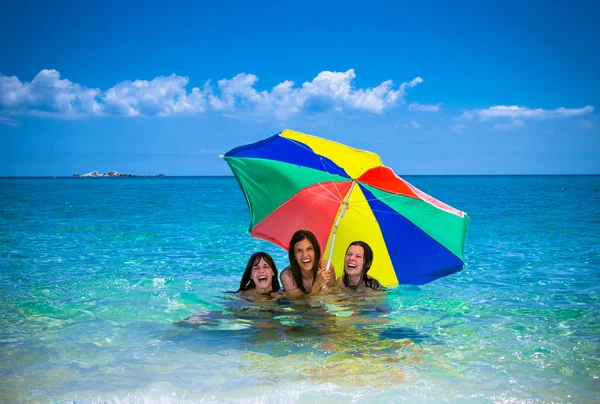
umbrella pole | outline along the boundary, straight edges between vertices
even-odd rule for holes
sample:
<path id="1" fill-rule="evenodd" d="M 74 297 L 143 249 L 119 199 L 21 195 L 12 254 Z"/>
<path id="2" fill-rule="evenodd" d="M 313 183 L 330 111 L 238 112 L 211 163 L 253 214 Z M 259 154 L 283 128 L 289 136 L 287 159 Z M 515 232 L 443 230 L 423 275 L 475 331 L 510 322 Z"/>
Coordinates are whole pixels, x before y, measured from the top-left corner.
<path id="1" fill-rule="evenodd" d="M 333 230 L 332 239 L 327 261 L 326 270 L 329 270 L 330 265 L 336 237 L 338 226 L 342 217 L 343 217 L 349 206 L 349 199 L 353 189 L 356 183 L 356 180 L 353 180 L 350 188 L 342 204 L 342 208 L 337 216 L 335 224 Z"/>

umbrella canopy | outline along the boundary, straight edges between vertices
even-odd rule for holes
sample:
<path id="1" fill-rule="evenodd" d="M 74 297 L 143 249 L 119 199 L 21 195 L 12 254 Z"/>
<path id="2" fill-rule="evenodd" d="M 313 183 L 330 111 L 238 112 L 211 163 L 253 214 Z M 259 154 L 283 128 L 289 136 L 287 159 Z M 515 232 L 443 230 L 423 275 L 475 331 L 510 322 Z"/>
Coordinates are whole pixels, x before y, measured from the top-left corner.
<path id="1" fill-rule="evenodd" d="M 250 232 L 252 237 L 266 240 L 286 249 L 294 232 L 300 229 L 311 230 L 319 241 L 326 257 L 338 268 L 342 268 L 347 247 L 352 241 L 363 240 L 371 246 L 374 252 L 374 260 L 369 274 L 386 286 L 401 284 L 423 284 L 462 270 L 464 245 L 469 219 L 465 213 L 449 206 L 426 194 L 394 174 L 390 168 L 384 166 L 377 154 L 357 149 L 335 142 L 289 130 L 285 130 L 278 134 L 257 142 L 232 149 L 223 156 L 233 172 L 246 198 L 251 214 Z"/>

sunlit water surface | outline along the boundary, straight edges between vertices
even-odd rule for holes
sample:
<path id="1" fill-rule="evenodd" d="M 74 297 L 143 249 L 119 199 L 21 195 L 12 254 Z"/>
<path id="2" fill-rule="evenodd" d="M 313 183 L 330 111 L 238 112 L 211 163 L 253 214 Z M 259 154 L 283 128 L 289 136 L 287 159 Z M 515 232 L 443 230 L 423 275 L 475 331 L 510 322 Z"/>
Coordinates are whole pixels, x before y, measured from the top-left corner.
<path id="1" fill-rule="evenodd" d="M 467 264 L 464 271 L 423 286 L 400 286 L 381 294 L 360 300 L 353 296 L 333 296 L 300 303 L 270 302 L 252 305 L 224 292 L 236 289 L 249 253 L 262 249 L 272 254 L 280 268 L 286 266 L 286 252 L 248 235 L 249 210 L 235 180 L 231 178 L 0 179 L 0 402 L 32 403 L 65 402 L 91 403 L 266 402 L 557 402 L 594 403 L 600 400 L 600 313 L 598 285 L 600 278 L 600 177 L 594 176 L 508 177 L 406 177 L 414 186 L 468 213 L 471 219 L 465 254 Z"/>

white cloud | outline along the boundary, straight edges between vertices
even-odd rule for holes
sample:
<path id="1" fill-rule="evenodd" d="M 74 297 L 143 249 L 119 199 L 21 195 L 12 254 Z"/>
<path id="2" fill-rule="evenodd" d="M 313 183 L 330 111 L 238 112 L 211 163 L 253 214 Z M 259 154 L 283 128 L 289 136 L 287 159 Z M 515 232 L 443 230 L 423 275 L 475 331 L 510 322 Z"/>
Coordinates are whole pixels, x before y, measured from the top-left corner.
<path id="1" fill-rule="evenodd" d="M 190 153 L 193 155 L 210 155 L 219 154 L 219 152 L 215 149 L 200 149 Z"/>
<path id="2" fill-rule="evenodd" d="M 62 117 L 101 115 L 142 116 L 164 116 L 201 113 L 209 109 L 231 116 L 248 114 L 259 117 L 273 116 L 282 119 L 306 110 L 312 112 L 355 110 L 378 114 L 403 102 L 408 88 L 413 88 L 424 80 L 419 77 L 396 86 L 393 81 L 387 80 L 372 88 L 355 88 L 352 83 L 356 76 L 353 68 L 343 72 L 322 71 L 312 81 L 308 81 L 296 88 L 294 81 L 286 80 L 269 90 L 258 91 L 255 87 L 259 80 L 256 75 L 241 73 L 230 79 L 218 80 L 216 90 L 208 80 L 202 88 L 195 87 L 188 91 L 189 78 L 175 75 L 157 77 L 151 80 L 122 81 L 105 91 L 88 88 L 60 77 L 60 73 L 55 70 L 43 70 L 30 82 L 22 82 L 16 77 L 0 75 L 0 114 L 40 114 Z"/>
<path id="3" fill-rule="evenodd" d="M 143 80 L 127 81 L 119 83 L 105 92 L 102 97 L 103 104 L 105 113 L 131 116 L 150 115 L 166 116 L 181 113 L 191 113 L 205 111 L 206 99 L 198 88 L 193 88 L 189 94 L 185 88 L 190 80 L 186 77 L 171 75 L 166 77 L 162 76 L 157 77 L 150 81 Z"/>
<path id="4" fill-rule="evenodd" d="M 419 127 L 420 129 L 420 124 L 416 121 L 414 120 L 409 123 L 397 124 L 395 124 L 395 128 L 399 128 L 401 127 L 406 129 L 411 127 L 411 126 L 418 129 Z"/>
<path id="5" fill-rule="evenodd" d="M 36 112 L 42 114 L 59 114 L 67 116 L 81 114 L 98 113 L 101 108 L 99 101 L 100 90 L 87 88 L 65 79 L 60 79 L 60 74 L 55 70 L 41 70 L 30 83 L 22 83 L 17 77 L 0 75 L 0 111 L 7 111 L 17 114 L 27 112 Z"/>
<path id="6" fill-rule="evenodd" d="M 421 77 L 417 77 L 407 83 L 406 82 L 401 84 L 400 87 L 400 96 L 403 98 L 406 94 L 406 89 L 408 88 L 412 88 L 421 83 L 424 81 Z"/>
<path id="7" fill-rule="evenodd" d="M 562 107 L 554 110 L 547 110 L 539 108 L 534 109 L 515 105 L 509 106 L 500 105 L 490 107 L 486 109 L 472 110 L 465 110 L 458 119 L 469 121 L 475 119 L 484 122 L 488 121 L 501 120 L 501 122 L 493 124 L 495 129 L 503 130 L 521 128 L 525 126 L 523 120 L 530 119 L 544 119 L 567 118 L 583 115 L 594 112 L 594 107 L 590 105 L 580 108 L 566 108 Z"/>
<path id="8" fill-rule="evenodd" d="M 218 87 L 221 94 L 221 98 L 211 93 L 208 95 L 210 106 L 216 110 L 224 110 L 231 111 L 246 104 L 250 104 L 259 105 L 264 103 L 267 96 L 266 92 L 258 93 L 253 87 L 258 81 L 258 76 L 242 73 L 237 75 L 232 79 L 223 79 L 218 81 Z"/>
<path id="9" fill-rule="evenodd" d="M 223 110 L 255 113 L 259 115 L 273 115 L 279 118 L 284 118 L 302 111 L 312 111 L 319 112 L 331 110 L 342 111 L 346 109 L 359 110 L 380 114 L 386 109 L 394 106 L 403 99 L 405 92 L 403 88 L 407 86 L 412 87 L 421 82 L 421 78 L 415 79 L 408 83 L 402 83 L 399 89 L 394 89 L 394 84 L 392 80 L 385 81 L 373 88 L 357 89 L 352 86 L 352 82 L 356 76 L 354 70 L 351 69 L 345 72 L 336 72 L 324 71 L 318 74 L 312 81 L 303 83 L 300 87 L 295 87 L 295 82 L 287 80 L 275 86 L 270 92 L 266 91 L 259 92 L 253 88 L 259 80 L 255 75 L 239 74 L 231 80 L 223 79 L 218 84 L 220 95 L 210 94 L 209 98 L 210 106 L 217 110 Z"/>
<path id="10" fill-rule="evenodd" d="M 17 127 L 21 126 L 21 123 L 11 118 L 0 116 L 0 125 L 4 125 L 8 126 Z"/>
<path id="11" fill-rule="evenodd" d="M 577 127 L 580 129 L 586 129 L 584 130 L 593 129 L 597 127 L 597 126 L 595 123 L 590 120 L 586 119 L 582 119 L 577 122 Z"/>
<path id="12" fill-rule="evenodd" d="M 436 104 L 420 104 L 415 102 L 411 102 L 413 103 L 410 103 L 408 109 L 411 110 L 425 112 L 439 112 L 441 104 L 440 103 Z"/>
<path id="13" fill-rule="evenodd" d="M 460 119 L 471 120 L 474 116 L 474 114 L 472 112 L 468 111 L 464 111 L 462 115 L 458 118 Z"/>
<path id="14" fill-rule="evenodd" d="M 506 130 L 522 128 L 525 126 L 523 122 L 521 120 L 517 119 L 513 119 L 513 120 L 507 123 L 498 123 L 494 124 L 494 128 L 500 130 Z"/>
<path id="15" fill-rule="evenodd" d="M 544 119 L 555 118 L 565 118 L 583 115 L 594 111 L 594 106 L 588 105 L 582 108 L 570 109 L 562 107 L 554 110 L 545 110 L 540 108 L 534 109 L 525 107 L 500 105 L 491 107 L 486 109 L 464 111 L 460 118 L 469 120 L 476 118 L 483 121 L 499 118 L 523 119 L 534 118 Z"/>
<path id="16" fill-rule="evenodd" d="M 449 126 L 450 130 L 457 133 L 462 133 L 462 130 L 466 128 L 467 126 L 468 125 L 460 124 L 456 124 L 458 125 L 453 125 Z"/>

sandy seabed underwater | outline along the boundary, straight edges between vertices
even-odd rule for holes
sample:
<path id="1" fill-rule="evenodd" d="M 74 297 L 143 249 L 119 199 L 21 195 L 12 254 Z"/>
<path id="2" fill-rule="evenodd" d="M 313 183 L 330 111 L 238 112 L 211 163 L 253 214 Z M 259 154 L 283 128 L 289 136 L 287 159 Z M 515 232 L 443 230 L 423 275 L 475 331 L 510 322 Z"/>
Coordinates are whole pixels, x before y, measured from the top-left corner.
<path id="1" fill-rule="evenodd" d="M 600 401 L 600 176 L 438 176 L 434 177 L 405 177 L 409 182 L 433 196 L 468 213 L 471 219 L 465 250 L 465 270 L 423 286 L 400 285 L 380 295 L 359 300 L 348 296 L 319 297 L 302 303 L 270 302 L 252 305 L 224 292 L 236 290 L 248 256 L 259 249 L 272 253 L 280 270 L 288 264 L 286 251 L 248 236 L 249 213 L 242 193 L 233 177 L 117 178 L 0 178 L 0 403 L 354 402 L 593 403 Z M 188 324 L 175 323 L 192 315 Z"/>

